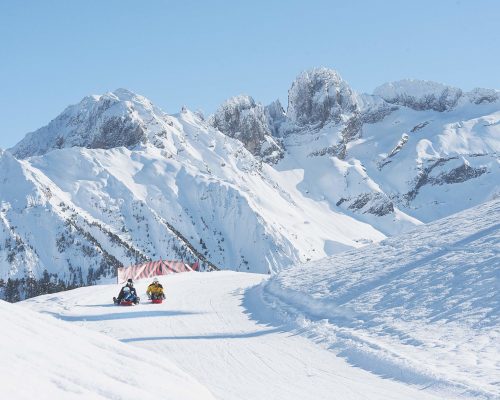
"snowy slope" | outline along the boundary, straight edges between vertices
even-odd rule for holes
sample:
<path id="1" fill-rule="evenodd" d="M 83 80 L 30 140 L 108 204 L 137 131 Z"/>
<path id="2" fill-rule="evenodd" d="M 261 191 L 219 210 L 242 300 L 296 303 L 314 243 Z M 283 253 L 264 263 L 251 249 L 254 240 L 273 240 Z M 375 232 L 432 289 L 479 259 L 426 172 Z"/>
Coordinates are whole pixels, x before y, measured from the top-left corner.
<path id="1" fill-rule="evenodd" d="M 350 251 L 319 261 L 287 269 L 270 279 L 264 290 L 267 300 L 298 326 L 303 334 L 322 344 L 354 364 L 383 375 L 405 382 L 417 382 L 430 387 L 443 387 L 473 398 L 500 398 L 499 378 L 500 340 L 500 197 L 479 206 L 415 229 L 407 233 L 355 251 Z"/>
<path id="2" fill-rule="evenodd" d="M 119 289 L 119 285 L 103 285 L 77 289 L 52 295 L 41 296 L 19 303 L 22 306 L 52 315 L 59 319 L 106 334 L 123 342 L 133 351 L 147 349 L 161 358 L 165 356 L 209 389 L 216 398 L 223 400 L 249 400 L 262 399 L 285 400 L 311 400 L 337 398 L 348 400 L 452 399 L 456 397 L 447 392 L 386 379 L 350 365 L 333 353 L 313 343 L 277 320 L 275 314 L 262 303 L 259 284 L 267 279 L 265 275 L 224 271 L 208 273 L 189 273 L 166 276 L 160 279 L 166 289 L 167 300 L 162 305 L 154 305 L 144 302 L 134 307 L 122 307 L 110 306 L 110 299 Z M 135 283 L 140 296 L 145 299 L 146 280 Z M 266 318 L 266 323 L 258 321 Z"/>
<path id="3" fill-rule="evenodd" d="M 348 152 L 350 157 L 360 160 L 368 174 L 402 211 L 415 217 L 423 222 L 427 222 L 444 217 L 491 199 L 500 192 L 499 180 L 500 166 L 499 160 L 500 148 L 500 102 L 477 104 L 463 101 L 452 110 L 444 112 L 410 110 L 402 107 L 378 123 L 364 125 L 361 139 L 350 144 Z"/>
<path id="4" fill-rule="evenodd" d="M 149 398 L 174 399 L 214 399 L 210 392 L 166 359 L 147 351 L 130 347 L 111 338 L 44 315 L 4 302 L 0 300 L 0 317 L 2 321 L 0 352 L 2 359 L 0 366 L 0 373 L 2 385 L 2 398 L 14 400 L 43 399 L 128 399 Z"/>
<path id="5" fill-rule="evenodd" d="M 435 82 L 410 80 L 387 83 L 376 89 L 374 95 L 360 94 L 352 90 L 336 71 L 323 68 L 302 72 L 293 83 L 289 92 L 287 112 L 284 116 L 279 113 L 270 114 L 266 126 L 259 125 L 259 131 L 272 131 L 285 152 L 274 168 L 279 171 L 304 169 L 304 180 L 298 188 L 303 194 L 316 200 L 326 200 L 333 210 L 338 210 L 370 224 L 387 235 L 397 234 L 421 221 L 428 222 L 443 217 L 489 200 L 499 193 L 500 113 L 500 91 L 492 89 L 476 89 L 468 92 Z M 219 129 L 228 134 L 233 133 L 223 125 L 218 125 Z M 234 111 L 232 118 L 237 119 L 239 113 Z"/>
<path id="6" fill-rule="evenodd" d="M 384 236 L 373 228 L 341 213 L 332 213 L 327 204 L 312 201 L 295 189 L 294 184 L 302 179 L 300 171 L 279 175 L 266 164 L 259 170 L 238 141 L 226 143 L 223 134 L 211 138 L 215 149 L 201 159 L 198 150 L 206 146 L 202 139 L 185 134 L 194 144 L 186 149 L 187 156 L 167 157 L 162 150 L 152 146 L 132 151 L 124 148 L 107 150 L 74 148 L 53 151 L 43 156 L 19 161 L 6 152 L 0 161 L 6 166 L 2 170 L 8 178 L 0 188 L 4 205 L 2 211 L 5 223 L 4 238 L 14 243 L 8 248 L 4 246 L 3 277 L 22 277 L 45 268 L 65 279 L 71 279 L 71 275 L 56 267 L 70 259 L 74 267 L 82 270 L 84 281 L 89 267 L 106 276 L 107 270 L 101 268 L 101 253 L 110 254 L 103 263 L 110 268 L 120 263 L 128 264 L 149 259 L 170 258 L 193 261 L 202 256 L 221 268 L 240 269 L 267 272 L 296 261 L 331 254 L 333 247 L 360 246 L 359 240 L 381 240 Z M 227 154 L 234 151 L 242 154 L 237 160 Z M 21 251 L 15 251 L 15 241 L 20 243 Z M 333 244 L 325 250 L 325 240 Z"/>
<path id="7" fill-rule="evenodd" d="M 389 236 L 398 233 L 418 221 L 427 222 L 444 217 L 491 199 L 500 192 L 500 92 L 496 90 L 478 89 L 465 93 L 459 89 L 428 81 L 408 80 L 383 85 L 375 91 L 375 95 L 361 95 L 349 89 L 336 72 L 323 69 L 314 69 L 298 76 L 292 87 L 288 105 L 287 120 L 280 125 L 279 135 L 283 137 L 282 145 L 286 153 L 276 169 L 303 168 L 308 179 L 304 179 L 301 189 L 304 194 L 316 199 L 326 199 L 332 209 L 342 211 L 370 224 Z M 302 118 L 296 117 L 297 97 L 304 106 Z"/>

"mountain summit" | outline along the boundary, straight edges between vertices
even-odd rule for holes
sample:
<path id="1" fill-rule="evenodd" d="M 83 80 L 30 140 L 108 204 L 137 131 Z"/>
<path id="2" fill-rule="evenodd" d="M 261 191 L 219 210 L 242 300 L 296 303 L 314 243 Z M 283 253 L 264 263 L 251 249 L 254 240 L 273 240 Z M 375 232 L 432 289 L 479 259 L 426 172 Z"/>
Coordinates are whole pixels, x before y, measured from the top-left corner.
<path id="1" fill-rule="evenodd" d="M 338 123 L 357 110 L 358 106 L 355 93 L 341 77 L 339 73 L 333 70 L 325 68 L 319 68 L 303 72 L 296 78 L 288 92 L 288 103 L 287 114 L 288 118 L 296 124 L 300 126 L 312 125 L 313 126 L 321 126 L 330 121 Z"/>
<path id="2" fill-rule="evenodd" d="M 70 106 L 46 126 L 29 134 L 11 150 L 16 157 L 21 158 L 44 154 L 53 149 L 76 147 L 108 149 L 122 146 L 131 148 L 152 138 L 153 135 L 161 135 L 164 131 L 160 128 L 165 122 L 165 114 L 157 108 L 146 98 L 125 89 L 118 89 L 113 92 L 98 96 L 87 96 L 80 103 Z"/>

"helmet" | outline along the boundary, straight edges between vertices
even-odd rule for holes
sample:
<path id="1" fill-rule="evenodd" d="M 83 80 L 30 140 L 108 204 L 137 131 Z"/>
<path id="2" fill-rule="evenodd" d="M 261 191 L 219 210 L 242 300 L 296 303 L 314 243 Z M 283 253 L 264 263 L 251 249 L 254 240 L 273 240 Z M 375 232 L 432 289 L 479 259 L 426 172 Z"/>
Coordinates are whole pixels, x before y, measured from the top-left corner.
<path id="1" fill-rule="evenodd" d="M 153 284 L 158 284 L 159 282 L 158 278 L 154 278 L 153 280 Z"/>
<path id="2" fill-rule="evenodd" d="M 130 288 L 127 286 L 126 285 L 123 289 L 124 292 L 126 293 L 130 292 Z"/>
<path id="3" fill-rule="evenodd" d="M 132 279 L 128 279 L 127 282 L 126 286 L 133 287 L 133 281 Z"/>

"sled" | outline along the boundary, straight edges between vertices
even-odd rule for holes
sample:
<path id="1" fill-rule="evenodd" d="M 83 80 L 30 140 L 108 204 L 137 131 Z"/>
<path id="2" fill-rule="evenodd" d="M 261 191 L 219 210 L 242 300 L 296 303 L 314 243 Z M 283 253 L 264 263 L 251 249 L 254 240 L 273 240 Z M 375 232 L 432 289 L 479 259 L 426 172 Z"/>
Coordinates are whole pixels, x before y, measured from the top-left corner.
<path id="1" fill-rule="evenodd" d="M 163 300 L 162 298 L 157 298 L 159 299 L 153 299 L 150 301 L 154 304 L 161 304 Z"/>
<path id="2" fill-rule="evenodd" d="M 134 301 L 128 300 L 126 300 L 122 299 L 119 303 L 115 297 L 114 296 L 113 301 L 115 305 L 126 306 L 131 306 L 139 303 L 139 298 L 137 299 L 137 303 L 132 302 Z"/>

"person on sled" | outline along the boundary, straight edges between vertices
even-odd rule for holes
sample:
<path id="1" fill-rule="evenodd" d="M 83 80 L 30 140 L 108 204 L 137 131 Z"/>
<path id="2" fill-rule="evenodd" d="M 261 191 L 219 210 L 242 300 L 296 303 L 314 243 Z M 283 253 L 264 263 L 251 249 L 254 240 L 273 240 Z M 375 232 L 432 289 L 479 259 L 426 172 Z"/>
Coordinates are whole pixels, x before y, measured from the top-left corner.
<path id="1" fill-rule="evenodd" d="M 154 300 L 165 299 L 164 290 L 163 292 L 163 287 L 159 282 L 158 278 L 154 278 L 153 282 L 148 286 L 146 293 L 148 296 L 149 300 Z"/>
<path id="2" fill-rule="evenodd" d="M 126 284 L 125 286 L 121 288 L 120 292 L 117 298 L 113 298 L 113 300 L 115 304 L 120 304 L 121 300 L 130 301 L 134 303 L 134 304 L 138 304 L 140 299 L 137 295 L 136 289 L 134 288 L 133 281 L 132 279 L 128 279 Z"/>

